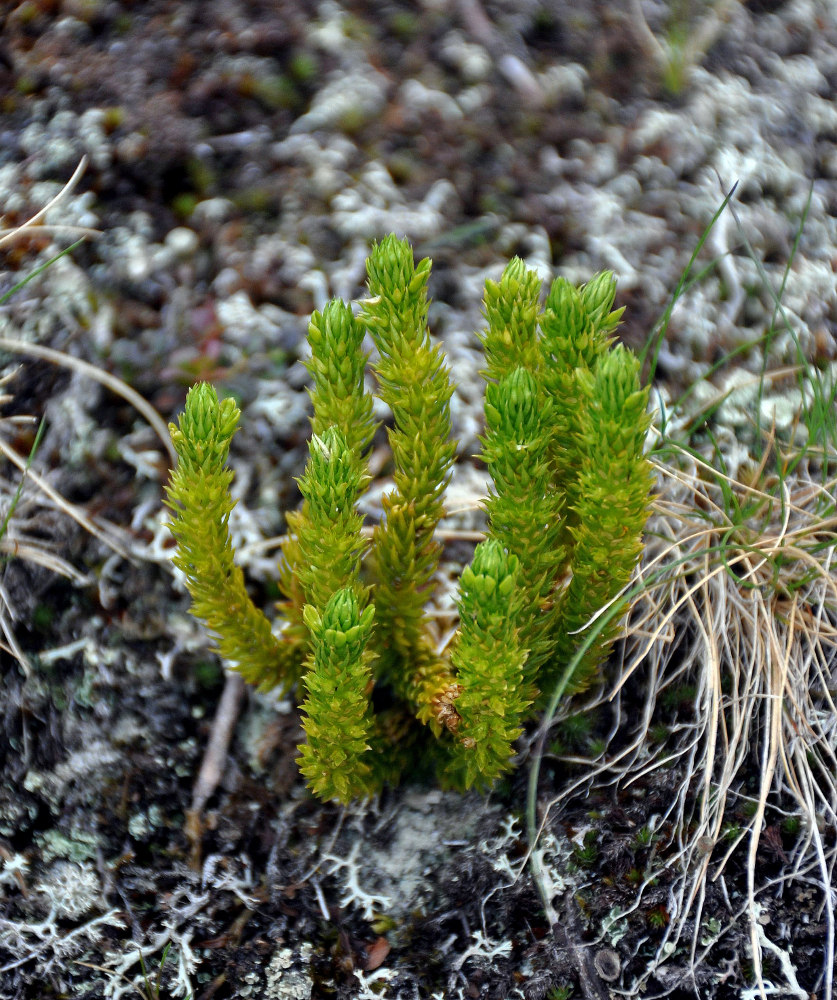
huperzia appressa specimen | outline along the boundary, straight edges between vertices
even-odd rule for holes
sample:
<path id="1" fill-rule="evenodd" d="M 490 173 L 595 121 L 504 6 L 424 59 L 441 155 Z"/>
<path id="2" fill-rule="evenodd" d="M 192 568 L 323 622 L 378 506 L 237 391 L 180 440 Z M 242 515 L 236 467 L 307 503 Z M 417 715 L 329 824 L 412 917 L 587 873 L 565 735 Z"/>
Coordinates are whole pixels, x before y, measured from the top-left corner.
<path id="1" fill-rule="evenodd" d="M 194 612 L 215 634 L 219 651 L 249 680 L 264 687 L 298 687 L 306 734 L 299 765 L 315 795 L 344 802 L 374 793 L 412 761 L 432 761 L 445 784 L 486 787 L 511 766 L 522 726 L 561 680 L 574 693 L 593 682 L 617 632 L 614 622 L 601 631 L 569 678 L 563 678 L 591 618 L 626 587 L 640 556 L 653 476 L 644 451 L 648 397 L 635 356 L 611 340 L 622 310 L 612 311 L 616 281 L 605 271 L 580 288 L 556 278 L 541 307 L 539 278 L 515 258 L 497 282 L 485 282 L 485 427 L 480 455 L 493 483 L 486 501 L 487 535 L 460 576 L 459 631 L 442 653 L 430 641 L 425 609 L 442 549 L 435 536 L 455 455 L 450 412 L 453 385 L 443 352 L 427 331 L 429 259 L 415 265 L 409 243 L 390 236 L 374 247 L 367 263 L 369 293 L 357 313 L 337 299 L 309 322 L 312 428 L 308 464 L 299 482 L 303 505 L 291 515 L 279 573 L 284 626 L 276 631 L 248 597 L 230 545 L 229 445 L 241 414 L 205 383 L 191 389 L 179 425 L 170 427 L 180 461 L 167 490 L 178 566 L 185 574 Z M 382 522 L 365 533 L 358 503 L 370 481 L 366 460 L 376 430 L 362 342 L 368 330 L 379 356 L 372 369 L 379 396 L 392 410 L 393 489 L 384 497 Z"/>

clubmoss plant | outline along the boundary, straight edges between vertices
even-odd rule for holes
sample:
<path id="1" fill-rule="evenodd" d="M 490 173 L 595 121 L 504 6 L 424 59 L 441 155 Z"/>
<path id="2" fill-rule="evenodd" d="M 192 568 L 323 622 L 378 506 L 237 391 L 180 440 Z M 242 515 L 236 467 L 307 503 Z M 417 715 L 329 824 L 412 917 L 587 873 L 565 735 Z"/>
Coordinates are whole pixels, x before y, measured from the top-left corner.
<path id="1" fill-rule="evenodd" d="M 640 386 L 638 360 L 610 339 L 622 311 L 612 311 L 616 281 L 604 272 L 579 289 L 558 278 L 540 307 L 540 280 L 516 258 L 498 281 L 485 283 L 486 426 L 480 453 L 494 483 L 485 504 L 489 528 L 460 579 L 459 630 L 446 651 L 435 648 L 425 615 L 442 547 L 435 536 L 455 455 L 449 408 L 453 386 L 444 355 L 427 330 L 429 259 L 415 265 L 410 244 L 390 236 L 374 247 L 367 263 L 369 293 L 357 313 L 337 299 L 313 315 L 309 326 L 312 430 L 307 467 L 299 482 L 304 504 L 290 518 L 279 578 L 284 626 L 277 634 L 246 594 L 241 570 L 235 566 L 227 521 L 232 509 L 227 453 L 241 414 L 205 382 L 191 389 L 179 425 L 170 427 L 179 462 L 168 487 L 177 564 L 184 571 L 195 614 L 216 634 L 219 651 L 251 682 L 270 688 L 301 684 L 306 742 L 301 749 L 301 769 L 317 796 L 345 801 L 373 793 L 414 761 L 432 762 L 445 784 L 485 787 L 510 768 L 517 736 L 569 662 L 588 620 L 625 587 L 641 552 L 652 478 L 645 452 L 647 390 Z M 383 518 L 370 534 L 364 530 L 357 504 L 369 482 L 367 456 L 376 428 L 361 341 L 368 330 L 378 353 L 373 367 L 379 397 L 390 407 L 394 487 L 383 499 Z M 592 682 L 615 634 L 612 628 L 597 638 L 569 682 L 568 691 L 580 691 Z"/>

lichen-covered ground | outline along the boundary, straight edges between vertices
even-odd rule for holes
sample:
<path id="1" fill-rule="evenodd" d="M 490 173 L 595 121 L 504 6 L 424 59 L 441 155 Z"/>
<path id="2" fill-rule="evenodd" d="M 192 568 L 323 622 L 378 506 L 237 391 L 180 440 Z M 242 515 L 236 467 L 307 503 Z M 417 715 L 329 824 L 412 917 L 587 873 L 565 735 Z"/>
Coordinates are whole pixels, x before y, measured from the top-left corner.
<path id="1" fill-rule="evenodd" d="M 543 272 L 582 281 L 604 267 L 617 272 L 625 342 L 643 345 L 724 194 L 737 182 L 734 211 L 721 215 L 698 260 L 719 263 L 678 302 L 658 359 L 655 398 L 667 406 L 731 351 L 736 359 L 711 373 L 711 384 L 731 392 L 713 418 L 732 473 L 747 460 L 747 424 L 758 405 L 786 432 L 796 411 L 782 380 L 769 380 L 761 396 L 749 375 L 798 361 L 793 338 L 778 333 L 765 353 L 752 349 L 775 311 L 753 258 L 777 290 L 792 259 L 781 301 L 806 359 L 828 373 L 837 355 L 837 14 L 832 0 L 724 2 L 478 0 L 356 3 L 229 0 L 26 0 L 6 5 L 0 40 L 0 211 L 9 230 L 48 203 L 86 155 L 82 181 L 44 220 L 52 226 L 87 226 L 101 231 L 0 305 L 0 336 L 60 350 L 121 377 L 170 420 L 194 379 L 208 378 L 240 400 L 245 420 L 232 450 L 240 502 L 233 527 L 242 545 L 281 533 L 304 463 L 308 413 L 304 359 L 307 314 L 333 296 L 359 296 L 369 242 L 395 230 L 433 260 L 431 322 L 459 383 L 453 404 L 460 460 L 450 505 L 481 490 L 472 459 L 481 429 L 478 339 L 482 286 L 515 253 Z M 225 677 L 172 574 L 160 500 L 169 460 L 162 441 L 129 402 L 84 374 L 16 350 L 0 343 L 8 383 L 3 415 L 46 418 L 32 470 L 100 526 L 113 546 L 77 525 L 30 480 L 6 532 L 0 609 L 25 661 L 0 653 L 0 994 L 4 1000 L 158 996 L 206 998 L 508 998 L 644 996 L 755 997 L 750 934 L 741 916 L 745 863 L 734 853 L 720 878 L 706 883 L 702 922 L 668 947 L 681 832 L 666 821 L 672 797 L 684 794 L 678 760 L 633 782 L 585 777 L 583 760 L 617 758 L 644 703 L 642 674 L 612 706 L 563 729 L 540 776 L 543 803 L 574 781 L 576 791 L 549 812 L 538 855 L 560 920 L 551 928 L 525 862 L 524 798 L 528 761 L 490 797 L 457 796 L 412 782 L 346 813 L 309 798 L 292 763 L 301 730 L 293 704 L 247 691 L 219 784 L 205 807 L 199 851 L 187 837 L 186 815 Z M 764 933 L 764 976 L 775 995 L 824 998 L 823 948 L 831 927 L 820 884 L 804 866 L 788 881 L 800 826 L 770 818 L 755 864 Z M 46 230 L 0 245 L 0 294 L 73 238 Z M 274 553 L 252 546 L 246 565 L 254 596 L 270 609 Z M 660 702 L 656 731 L 676 731 L 694 709 L 686 686 Z M 72 581 L 24 557 L 26 542 L 51 550 L 84 577 Z M 5 445 L 25 457 L 35 437 L 31 423 L 0 424 Z M 823 814 L 821 832 L 834 865 L 835 817 Z M 2 501 L 7 509 L 20 474 L 6 462 Z M 687 53 L 685 68 L 658 59 L 667 44 Z M 473 511 L 452 524 L 478 526 Z"/>

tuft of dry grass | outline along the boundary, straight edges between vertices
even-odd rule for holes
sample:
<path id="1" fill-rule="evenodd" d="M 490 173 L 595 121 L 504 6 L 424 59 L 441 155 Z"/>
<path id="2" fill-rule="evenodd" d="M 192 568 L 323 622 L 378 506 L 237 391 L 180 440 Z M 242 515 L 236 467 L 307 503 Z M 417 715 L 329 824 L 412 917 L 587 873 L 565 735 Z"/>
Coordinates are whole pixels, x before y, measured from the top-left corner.
<path id="1" fill-rule="evenodd" d="M 835 948 L 833 879 L 837 850 L 837 706 L 837 476 L 823 481 L 821 464 L 812 458 L 796 465 L 792 478 L 768 473 L 762 465 L 754 482 L 735 481 L 685 449 L 675 449 L 682 462 L 657 463 L 661 489 L 649 524 L 647 550 L 636 580 L 636 599 L 627 622 L 623 667 L 615 683 L 588 702 L 585 711 L 617 700 L 630 680 L 644 679 L 644 712 L 617 753 L 586 762 L 584 773 L 553 798 L 542 812 L 541 829 L 550 813 L 592 785 L 626 788 L 651 781 L 658 769 L 676 766 L 680 785 L 661 821 L 673 825 L 678 843 L 664 863 L 673 877 L 667 907 L 671 919 L 643 976 L 630 987 L 639 991 L 676 947 L 688 946 L 693 969 L 704 961 L 712 948 L 743 916 L 748 922 L 755 980 L 763 992 L 762 953 L 779 948 L 759 921 L 761 895 L 803 878 L 820 893 L 819 912 L 826 926 L 821 977 L 823 996 L 831 996 Z M 722 880 L 734 851 L 746 851 L 746 903 L 707 942 L 701 918 L 707 883 Z M 789 817 L 799 822 L 799 834 L 780 875 L 760 882 L 756 856 L 768 832 Z M 691 712 L 678 721 L 662 749 L 650 734 L 667 691 L 691 691 Z M 652 875 L 639 888 L 633 909 L 638 907 Z"/>
<path id="2" fill-rule="evenodd" d="M 823 831 L 837 822 L 837 714 L 834 703 L 834 674 L 837 663 L 837 582 L 833 569 L 837 547 L 837 478 L 822 482 L 821 469 L 806 462 L 788 479 L 766 474 L 762 465 L 755 483 L 735 481 L 684 452 L 684 468 L 661 467 L 663 489 L 650 528 L 648 559 L 641 574 L 662 570 L 634 606 L 629 625 L 630 647 L 618 690 L 642 663 L 653 679 L 647 698 L 655 705 L 667 688 L 686 681 L 694 687 L 693 717 L 678 739 L 683 791 L 672 804 L 672 819 L 683 840 L 680 872 L 668 939 L 676 944 L 692 920 L 691 955 L 696 963 L 707 955 L 697 947 L 705 879 L 719 880 L 735 847 L 746 843 L 747 913 L 756 979 L 761 989 L 762 937 L 756 895 L 768 887 L 757 884 L 756 861 L 769 810 L 774 817 L 800 816 L 803 828 L 781 878 L 792 880 L 803 872 L 820 886 L 827 933 L 823 971 L 826 996 L 831 994 L 834 947 L 834 913 L 830 890 L 837 845 L 827 843 Z M 749 814 L 731 844 L 724 838 L 733 814 Z M 627 785 L 662 761 L 624 768 Z M 745 792 L 745 777 L 758 774 L 757 789 Z"/>

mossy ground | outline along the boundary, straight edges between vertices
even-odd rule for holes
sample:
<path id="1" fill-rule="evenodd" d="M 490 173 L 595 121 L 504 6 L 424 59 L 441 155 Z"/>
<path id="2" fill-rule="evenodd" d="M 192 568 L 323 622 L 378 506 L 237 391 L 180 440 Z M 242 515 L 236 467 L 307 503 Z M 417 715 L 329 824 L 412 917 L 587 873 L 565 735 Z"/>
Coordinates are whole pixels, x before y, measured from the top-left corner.
<path id="1" fill-rule="evenodd" d="M 735 29 L 721 35 L 679 97 L 666 97 L 633 44 L 621 13 L 600 20 L 594 3 L 541 11 L 484 5 L 500 41 L 529 67 L 546 97 L 529 105 L 502 69 L 505 54 L 440 5 L 325 5 L 155 2 L 18 6 L 3 25 L 4 142 L 0 151 L 0 204 L 11 227 L 45 204 L 86 152 L 90 160 L 83 186 L 51 222 L 97 226 L 104 235 L 57 264 L 4 307 L 2 332 L 78 354 L 123 377 L 170 419 L 196 376 L 210 377 L 242 402 L 251 429 L 233 449 L 242 498 L 235 526 L 245 542 L 281 532 L 304 464 L 308 411 L 301 346 L 308 315 L 326 294 L 357 295 L 369 238 L 402 229 L 433 262 L 431 326 L 445 341 L 462 388 L 453 402 L 461 465 L 468 466 L 479 435 L 476 345 L 482 282 L 515 253 L 581 281 L 602 266 L 619 272 L 624 340 L 640 348 L 721 197 L 717 181 L 740 180 L 738 217 L 777 286 L 813 179 L 816 194 L 785 297 L 807 359 L 825 371 L 835 358 L 834 227 L 828 208 L 836 199 L 827 87 L 837 30 L 829 4 L 739 4 Z M 170 940 L 159 996 L 169 998 L 188 975 L 195 997 L 543 997 L 568 985 L 599 998 L 644 974 L 672 917 L 668 894 L 681 832 L 655 820 L 681 790 L 681 759 L 618 786 L 584 777 L 587 760 L 620 752 L 645 707 L 643 673 L 584 725 L 555 730 L 556 755 L 543 763 L 541 802 L 581 781 L 554 816 L 541 848 L 562 923 L 552 934 L 524 862 L 525 767 L 489 798 L 448 796 L 411 782 L 364 812 L 341 813 L 310 800 L 292 761 L 301 732 L 295 712 L 248 693 L 219 787 L 207 805 L 199 869 L 185 831 L 195 780 L 224 681 L 170 576 L 158 513 L 167 462 L 160 443 L 122 399 L 45 361 L 25 360 L 5 412 L 48 416 L 35 467 L 68 499 L 127 530 L 135 561 L 120 558 L 26 489 L 32 532 L 95 581 L 78 588 L 18 557 L 6 562 L 1 583 L 30 674 L 4 653 L 0 665 L 0 994 L 22 1000 L 137 994 L 123 976 L 142 984 L 136 948 L 144 948 L 151 981 Z M 721 356 L 740 348 L 732 374 L 758 374 L 762 355 L 746 346 L 764 332 L 774 309 L 730 222 L 703 252 L 724 262 L 684 299 L 660 355 L 656 388 L 675 399 Z M 792 953 L 800 989 L 816 990 L 827 927 L 816 889 L 801 880 L 763 897 L 762 923 L 771 941 Z M 706 956 L 691 981 L 686 947 L 662 961 L 648 987 L 678 997 L 732 1000 L 754 985 L 743 919 Z M 739 851 L 707 892 L 696 948 L 745 901 L 745 860 Z M 794 817 L 771 809 L 755 864 L 762 885 L 783 872 L 804 834 Z M 677 732 L 694 721 L 694 692 L 685 683 L 661 697 L 648 746 L 677 749 Z M 3 248 L 4 288 L 48 254 L 46 234 Z M 272 556 L 256 549 L 247 568 L 253 595 L 269 610 Z M 355 99 L 334 122 L 319 94 L 328 80 Z M 733 454 L 743 425 L 718 414 L 720 443 Z M 741 792 L 756 791 L 761 763 L 755 752 L 744 759 Z M 724 834 L 731 845 L 752 816 L 736 802 Z M 771 366 L 797 360 L 793 346 L 778 337 L 769 348 Z M 18 426 L 9 442 L 25 456 L 33 432 Z M 764 975 L 782 981 L 781 960 L 765 950 Z M 641 905 L 608 927 L 644 885 Z M 467 559 L 469 542 L 456 541 L 446 557 Z"/>

